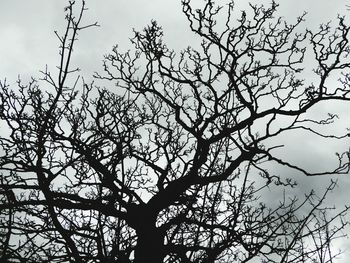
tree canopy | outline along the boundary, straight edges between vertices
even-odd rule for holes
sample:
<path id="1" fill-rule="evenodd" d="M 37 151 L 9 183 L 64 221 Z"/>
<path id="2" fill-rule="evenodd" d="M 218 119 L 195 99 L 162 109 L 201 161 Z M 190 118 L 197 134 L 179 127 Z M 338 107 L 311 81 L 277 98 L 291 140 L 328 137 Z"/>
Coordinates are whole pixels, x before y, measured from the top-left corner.
<path id="1" fill-rule="evenodd" d="M 338 165 L 323 171 L 311 171 L 278 155 L 282 146 L 278 139 L 298 130 L 327 140 L 348 138 L 346 130 L 340 135 L 323 133 L 323 127 L 333 123 L 337 116 L 331 113 L 321 120 L 309 116 L 308 111 L 323 102 L 350 101 L 349 24 L 339 15 L 335 28 L 325 23 L 315 32 L 301 30 L 304 14 L 291 24 L 276 16 L 277 5 L 274 1 L 268 6 L 250 5 L 249 10 L 240 12 L 238 18 L 233 1 L 222 7 L 209 0 L 204 1 L 202 9 L 194 9 L 189 0 L 182 0 L 182 10 L 194 34 L 201 39 L 199 48 L 189 47 L 177 53 L 162 41 L 163 30 L 154 20 L 141 31 L 135 31 L 131 51 L 121 52 L 116 45 L 105 58 L 101 72 L 95 74 L 95 81 L 88 84 L 70 64 L 78 34 L 98 24 L 82 25 L 81 20 L 86 9 L 84 0 L 79 12 L 72 0 L 66 8 L 66 31 L 58 34 L 60 60 L 57 72 L 41 71 L 42 77 L 25 83 L 19 79 L 14 89 L 4 81 L 0 82 L 0 124 L 6 132 L 0 135 L 0 258 L 2 262 L 224 262 L 333 262 L 338 253 L 332 250 L 332 242 L 343 235 L 349 221 L 346 217 L 349 207 L 334 211 L 323 203 L 337 183 L 332 181 L 322 195 L 311 192 L 302 197 L 283 196 L 269 203 L 263 198 L 267 192 L 296 187 L 295 179 L 272 173 L 268 167 L 280 165 L 307 176 L 349 173 L 349 152 L 337 154 Z M 306 56 L 315 62 L 312 82 L 305 78 Z"/>

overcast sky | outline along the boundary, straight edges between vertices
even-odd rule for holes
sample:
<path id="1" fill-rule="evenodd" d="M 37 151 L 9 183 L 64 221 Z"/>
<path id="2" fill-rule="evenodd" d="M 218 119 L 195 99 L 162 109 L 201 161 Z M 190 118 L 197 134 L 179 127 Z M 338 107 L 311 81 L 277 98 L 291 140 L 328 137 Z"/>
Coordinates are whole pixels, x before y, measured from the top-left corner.
<path id="1" fill-rule="evenodd" d="M 84 15 L 87 23 L 97 21 L 102 27 L 93 28 L 81 33 L 73 62 L 82 69 L 82 75 L 86 78 L 96 71 L 101 70 L 103 55 L 108 53 L 114 44 L 118 44 L 123 51 L 131 48 L 128 39 L 133 36 L 132 29 L 140 30 L 153 19 L 157 20 L 165 32 L 165 41 L 169 47 L 178 50 L 185 48 L 191 44 L 191 34 L 188 29 L 188 24 L 181 10 L 180 1 L 172 0 L 87 0 L 89 11 Z M 63 0 L 33 0 L 29 1 L 21 0 L 0 0 L 0 80 L 6 78 L 10 84 L 16 80 L 18 74 L 25 78 L 33 75 L 39 77 L 39 70 L 44 69 L 47 64 L 52 71 L 58 62 L 58 42 L 54 34 L 54 30 L 63 30 L 65 26 L 63 9 L 67 2 Z M 342 0 L 280 0 L 279 15 L 284 16 L 287 21 L 294 22 L 297 15 L 307 12 L 305 27 L 315 29 L 320 23 L 335 19 L 338 14 L 350 14 L 345 8 L 350 2 Z M 335 157 L 334 152 L 349 148 L 349 141 L 338 142 L 324 144 L 314 141 L 308 141 L 300 142 L 300 137 L 288 137 L 289 142 L 295 140 L 286 153 L 298 162 L 312 168 L 328 165 L 328 160 Z M 349 203 L 350 175 L 339 177 L 339 187 L 331 200 L 338 206 Z M 335 133 L 340 132 L 346 127 L 350 127 L 350 104 L 336 104 L 330 110 L 323 107 L 315 109 L 322 111 L 331 110 L 339 114 L 342 119 L 334 129 Z M 316 187 L 325 186 L 331 177 L 305 179 L 300 175 L 296 175 L 301 183 L 299 191 L 301 193 L 312 186 Z M 347 240 L 343 245 L 343 249 L 348 249 L 348 259 L 339 262 L 350 262 L 350 244 Z M 241 0 L 236 2 L 238 9 L 244 9 L 249 1 Z M 262 3 L 268 3 L 271 1 L 256 1 L 251 2 Z M 309 152 L 304 153 L 305 148 L 309 148 Z M 195 0 L 197 4 L 202 0 Z"/>

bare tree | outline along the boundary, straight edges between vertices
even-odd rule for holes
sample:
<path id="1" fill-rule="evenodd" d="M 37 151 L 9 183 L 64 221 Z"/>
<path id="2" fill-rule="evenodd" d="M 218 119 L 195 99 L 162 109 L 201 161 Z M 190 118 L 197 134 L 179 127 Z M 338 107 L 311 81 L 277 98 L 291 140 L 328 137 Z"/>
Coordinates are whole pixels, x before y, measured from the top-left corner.
<path id="1" fill-rule="evenodd" d="M 63 35 L 57 34 L 60 44 L 60 59 L 57 76 L 48 70 L 42 72 L 42 79 L 23 84 L 19 79 L 17 89 L 11 89 L 5 81 L 0 83 L 0 125 L 7 133 L 0 136 L 1 210 L 0 224 L 1 262 L 300 262 L 333 262 L 337 254 L 332 249 L 333 240 L 343 235 L 348 222 L 345 218 L 348 207 L 336 212 L 324 205 L 325 197 L 337 184 L 333 181 L 323 194 L 310 193 L 301 198 L 293 198 L 286 194 L 274 203 L 264 200 L 265 193 L 295 186 L 294 180 L 273 174 L 270 163 L 282 165 L 307 176 L 349 173 L 349 153 L 338 154 L 339 165 L 328 171 L 313 172 L 278 156 L 276 149 L 284 146 L 275 143 L 280 137 L 297 130 L 326 139 L 342 139 L 348 136 L 322 134 L 322 128 L 333 122 L 336 116 L 331 114 L 322 120 L 311 118 L 307 110 L 324 101 L 350 101 L 349 27 L 343 17 L 338 17 L 338 24 L 333 30 L 329 24 L 321 26 L 318 32 L 300 32 L 299 27 L 305 16 L 300 16 L 293 25 L 275 17 L 277 6 L 274 2 L 268 7 L 252 5 L 237 18 L 233 2 L 222 8 L 207 0 L 202 9 L 193 10 L 189 0 L 182 0 L 183 11 L 193 32 L 202 39 L 199 49 L 189 47 L 177 55 L 162 42 L 162 28 L 153 22 L 131 40 L 135 51 L 123 53 L 116 47 L 105 59 L 103 72 L 95 75 L 97 83 L 113 83 L 112 87 L 104 88 L 84 82 L 70 65 L 74 44 L 81 30 L 95 25 L 80 25 L 85 3 L 76 17 L 73 11 L 74 1 L 66 9 L 67 26 Z M 305 55 L 310 55 L 316 63 L 314 73 L 317 83 L 303 79 Z M 328 85 L 333 78 L 339 78 L 339 82 Z"/>

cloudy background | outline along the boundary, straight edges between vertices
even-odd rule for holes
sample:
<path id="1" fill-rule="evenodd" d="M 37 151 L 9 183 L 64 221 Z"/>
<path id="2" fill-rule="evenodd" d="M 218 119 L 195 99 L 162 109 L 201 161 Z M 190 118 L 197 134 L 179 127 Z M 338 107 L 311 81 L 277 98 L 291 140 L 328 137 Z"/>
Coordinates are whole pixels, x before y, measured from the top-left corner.
<path id="1" fill-rule="evenodd" d="M 87 80 L 96 71 L 101 71 L 103 55 L 109 53 L 113 45 L 118 44 L 121 50 L 125 51 L 131 47 L 128 39 L 133 36 L 132 29 L 140 30 L 154 18 L 164 29 L 165 34 L 164 39 L 168 47 L 178 51 L 190 45 L 193 37 L 188 28 L 188 24 L 181 10 L 180 0 L 88 0 L 87 5 L 89 9 L 84 18 L 86 23 L 98 22 L 102 27 L 92 28 L 80 34 L 75 53 L 73 63 L 82 69 L 81 73 Z M 46 64 L 53 72 L 58 62 L 58 41 L 53 31 L 63 32 L 65 26 L 63 9 L 68 1 L 62 0 L 51 1 L 43 0 L 0 0 L 0 80 L 7 79 L 7 83 L 14 84 L 19 74 L 25 81 L 31 76 L 40 77 L 39 70 L 45 69 Z M 325 143 L 301 138 L 297 135 L 286 138 L 288 142 L 292 142 L 284 150 L 290 159 L 306 167 L 316 170 L 336 163 L 334 152 L 348 149 L 350 145 L 349 140 L 329 142 Z M 278 14 L 284 17 L 287 21 L 294 22 L 297 15 L 301 15 L 304 11 L 308 12 L 304 26 L 310 29 L 316 29 L 321 22 L 334 21 L 337 14 L 350 15 L 346 6 L 350 2 L 342 0 L 279 0 L 280 5 Z M 336 134 L 341 134 L 346 127 L 350 127 L 350 104 L 340 103 L 335 105 L 322 105 L 314 109 L 314 114 L 322 114 L 328 111 L 339 114 L 340 120 L 331 130 Z M 337 177 L 339 186 L 329 199 L 340 208 L 345 204 L 350 204 L 349 192 L 350 188 L 350 175 Z M 309 178 L 299 174 L 292 175 L 301 183 L 295 194 L 302 194 L 309 189 L 325 187 L 334 176 L 329 176 Z M 339 262 L 350 262 L 350 243 L 348 239 L 337 242 L 337 247 L 347 250 Z M 246 8 L 248 0 L 237 0 L 236 5 L 239 10 Z M 269 3 L 270 1 L 260 1 L 256 0 L 250 2 L 261 3 Z M 276 172 L 286 173 L 286 171 L 276 167 Z M 194 0 L 198 4 L 202 0 Z"/>

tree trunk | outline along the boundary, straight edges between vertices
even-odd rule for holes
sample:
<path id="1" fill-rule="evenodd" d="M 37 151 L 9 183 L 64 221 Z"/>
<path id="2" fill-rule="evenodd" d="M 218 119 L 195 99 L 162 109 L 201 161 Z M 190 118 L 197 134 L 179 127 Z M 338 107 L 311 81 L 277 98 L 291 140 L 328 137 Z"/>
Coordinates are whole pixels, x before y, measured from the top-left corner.
<path id="1" fill-rule="evenodd" d="M 128 222 L 136 231 L 137 237 L 137 244 L 135 250 L 134 259 L 134 263 L 162 263 L 165 256 L 164 247 L 164 236 L 156 226 L 157 213 L 152 211 L 150 208 L 145 205 L 135 205 L 129 207 L 128 212 L 129 217 Z"/>
<path id="2" fill-rule="evenodd" d="M 146 229 L 142 229 L 142 231 L 137 231 L 138 238 L 136 247 L 135 252 L 135 258 L 134 263 L 162 263 L 165 256 L 164 251 L 164 241 L 162 235 L 158 234 L 159 230 L 154 227 L 150 227 Z"/>

